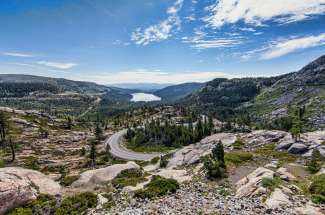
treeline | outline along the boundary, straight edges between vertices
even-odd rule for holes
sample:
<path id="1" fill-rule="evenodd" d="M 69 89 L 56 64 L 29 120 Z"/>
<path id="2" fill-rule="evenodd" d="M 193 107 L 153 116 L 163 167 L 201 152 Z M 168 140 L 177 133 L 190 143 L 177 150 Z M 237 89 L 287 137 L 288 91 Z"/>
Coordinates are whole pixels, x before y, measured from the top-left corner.
<path id="1" fill-rule="evenodd" d="M 37 91 L 47 92 L 56 93 L 60 92 L 60 90 L 57 86 L 46 83 L 0 83 L 0 97 L 20 97 L 27 96 L 31 93 Z"/>
<path id="2" fill-rule="evenodd" d="M 142 127 L 135 128 L 131 129 L 129 128 L 126 135 L 126 139 L 131 142 L 133 146 L 139 147 L 157 145 L 176 148 L 194 143 L 199 141 L 203 138 L 209 135 L 213 132 L 214 128 L 212 118 L 208 117 L 210 118 L 203 121 L 199 119 L 194 127 L 193 122 L 189 122 L 188 124 L 178 125 L 171 123 L 167 121 L 162 122 L 158 120 L 154 120 Z"/>

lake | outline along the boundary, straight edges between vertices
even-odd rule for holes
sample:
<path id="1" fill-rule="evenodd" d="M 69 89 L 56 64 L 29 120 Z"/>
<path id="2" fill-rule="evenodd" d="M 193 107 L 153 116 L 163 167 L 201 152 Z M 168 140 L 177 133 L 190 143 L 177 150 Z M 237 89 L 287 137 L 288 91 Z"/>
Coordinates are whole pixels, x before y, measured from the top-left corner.
<path id="1" fill-rule="evenodd" d="M 161 99 L 161 98 L 152 94 L 146 93 L 134 93 L 133 92 L 131 101 L 135 102 L 139 102 L 143 101 L 143 102 L 160 101 Z"/>

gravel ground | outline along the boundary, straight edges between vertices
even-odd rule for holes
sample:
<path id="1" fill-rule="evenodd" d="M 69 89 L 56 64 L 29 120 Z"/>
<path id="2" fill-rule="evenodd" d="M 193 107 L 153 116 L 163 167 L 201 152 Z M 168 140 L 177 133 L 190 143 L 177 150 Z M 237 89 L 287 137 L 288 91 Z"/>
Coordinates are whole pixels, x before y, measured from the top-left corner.
<path id="1" fill-rule="evenodd" d="M 228 188 L 217 187 L 217 186 L 200 182 L 190 182 L 181 185 L 181 187 L 175 194 L 171 194 L 152 201 L 142 200 L 137 200 L 130 198 L 126 198 L 116 204 L 117 206 L 106 212 L 99 212 L 92 213 L 97 215 L 108 214 L 130 215 L 157 214 L 179 214 L 183 215 L 192 214 L 204 214 L 227 215 L 237 215 L 270 214 L 282 214 L 291 215 L 295 214 L 295 208 L 300 207 L 307 202 L 299 196 L 295 196 L 291 205 L 284 208 L 277 209 L 275 210 L 267 209 L 258 197 L 250 198 L 235 199 L 233 196 L 233 191 Z"/>

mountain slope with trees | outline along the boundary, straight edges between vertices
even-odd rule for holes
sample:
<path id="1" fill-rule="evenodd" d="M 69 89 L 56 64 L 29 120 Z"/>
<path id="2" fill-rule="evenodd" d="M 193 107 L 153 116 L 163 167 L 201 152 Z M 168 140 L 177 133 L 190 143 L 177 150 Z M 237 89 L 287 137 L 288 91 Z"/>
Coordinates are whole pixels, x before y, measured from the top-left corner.
<path id="1" fill-rule="evenodd" d="M 155 91 L 154 94 L 162 98 L 163 101 L 168 102 L 172 102 L 185 97 L 194 92 L 204 87 L 205 85 L 205 83 L 183 83 L 185 84 L 181 84 L 169 86 L 159 90 Z"/>
<path id="2" fill-rule="evenodd" d="M 310 127 L 325 127 L 325 55 L 324 55 L 304 67 L 299 71 L 279 76 L 262 78 L 241 78 L 231 79 L 217 78 L 207 83 L 205 87 L 198 91 L 193 93 L 180 101 L 184 105 L 189 106 L 198 111 L 202 111 L 215 114 L 222 119 L 236 118 L 236 115 L 248 114 L 257 121 L 264 123 L 272 121 L 281 118 L 286 118 L 294 115 L 297 108 L 304 107 L 304 116 L 308 122 Z"/>

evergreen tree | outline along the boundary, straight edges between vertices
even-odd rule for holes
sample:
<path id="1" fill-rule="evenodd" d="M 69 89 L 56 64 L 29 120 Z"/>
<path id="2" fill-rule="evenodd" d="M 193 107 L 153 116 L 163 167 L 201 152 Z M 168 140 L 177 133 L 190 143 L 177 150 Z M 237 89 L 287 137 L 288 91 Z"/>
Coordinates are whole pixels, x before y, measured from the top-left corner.
<path id="1" fill-rule="evenodd" d="M 99 123 L 96 123 L 95 133 L 95 137 L 97 141 L 101 141 L 103 138 L 103 131 L 100 126 Z"/>
<path id="2" fill-rule="evenodd" d="M 314 173 L 318 172 L 321 168 L 321 166 L 320 162 L 322 158 L 322 156 L 317 148 L 313 150 L 310 162 L 307 165 L 308 170 L 312 173 Z"/>
<path id="3" fill-rule="evenodd" d="M 222 166 L 225 167 L 224 152 L 224 148 L 222 143 L 219 139 L 219 141 L 216 145 L 212 150 L 212 158 L 219 161 Z"/>
<path id="4" fill-rule="evenodd" d="M 95 168 L 96 164 L 96 145 L 98 144 L 97 140 L 94 139 L 90 141 L 90 151 L 91 167 L 94 168 Z"/>
<path id="5" fill-rule="evenodd" d="M 201 119 L 199 119 L 197 123 L 195 132 L 196 134 L 195 139 L 196 137 L 196 141 L 200 141 L 203 137 L 204 133 L 203 129 L 203 125 Z"/>

